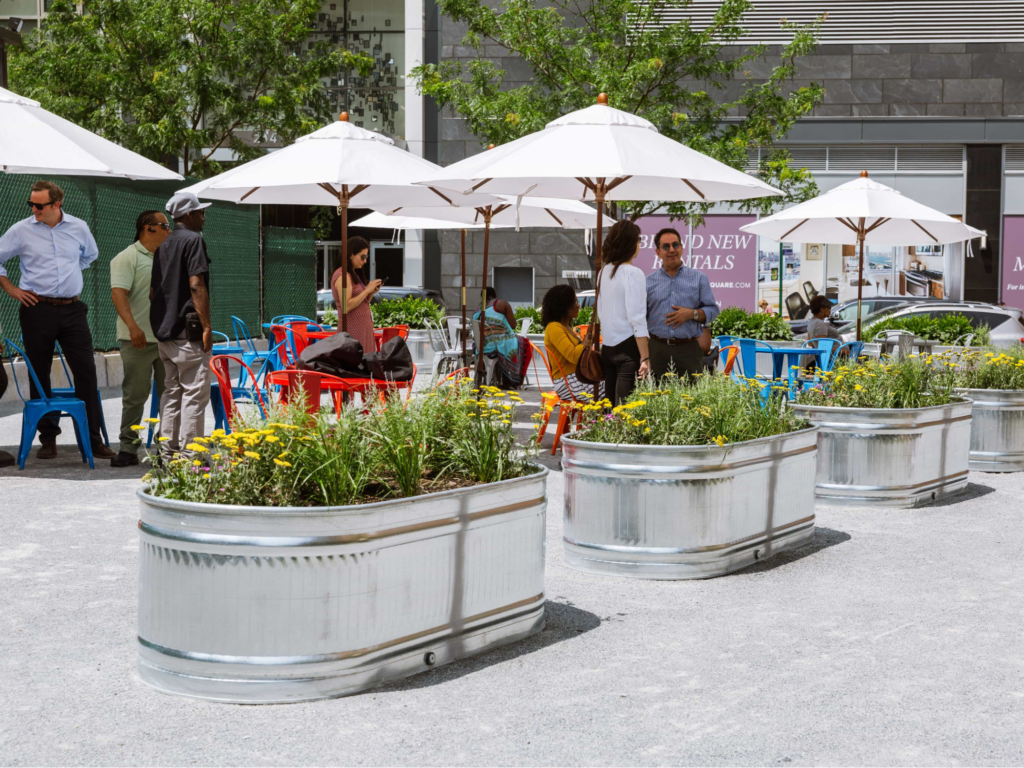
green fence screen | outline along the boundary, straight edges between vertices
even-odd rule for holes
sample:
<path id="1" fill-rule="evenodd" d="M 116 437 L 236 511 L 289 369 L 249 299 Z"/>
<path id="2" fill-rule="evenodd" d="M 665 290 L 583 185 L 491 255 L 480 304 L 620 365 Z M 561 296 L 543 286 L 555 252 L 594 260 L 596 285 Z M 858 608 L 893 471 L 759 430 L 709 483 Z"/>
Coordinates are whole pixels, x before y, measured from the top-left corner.
<path id="1" fill-rule="evenodd" d="M 263 234 L 264 282 L 264 316 L 267 321 L 276 316 L 292 314 L 315 318 L 316 306 L 316 237 L 313 229 L 265 227 Z"/>
<path id="2" fill-rule="evenodd" d="M 163 210 L 167 200 L 175 191 L 190 182 L 139 182 L 81 177 L 49 177 L 65 190 L 64 210 L 87 222 L 97 242 L 100 257 L 83 274 L 84 286 L 81 298 L 89 307 L 89 320 L 95 348 L 99 350 L 115 349 L 118 345 L 115 326 L 116 312 L 111 301 L 109 263 L 114 256 L 134 241 L 136 217 L 145 209 Z M 246 321 L 253 335 L 260 335 L 259 207 L 216 202 L 208 209 L 204 233 L 211 261 L 210 287 L 213 329 L 232 336 L 231 315 L 237 315 Z M 29 214 L 26 202 L 35 176 L 0 174 L 0 233 Z M 4 335 L 16 340 L 21 333 L 17 302 L 0 291 L 0 319 Z M 17 258 L 6 264 L 9 278 L 17 284 L 20 277 Z"/>

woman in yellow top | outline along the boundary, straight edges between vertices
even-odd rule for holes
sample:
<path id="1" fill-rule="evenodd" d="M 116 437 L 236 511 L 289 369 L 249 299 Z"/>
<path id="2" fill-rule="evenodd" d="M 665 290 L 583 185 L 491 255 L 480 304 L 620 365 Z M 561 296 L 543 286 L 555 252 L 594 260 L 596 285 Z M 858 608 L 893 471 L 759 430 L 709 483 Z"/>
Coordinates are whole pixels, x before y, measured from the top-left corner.
<path id="1" fill-rule="evenodd" d="M 582 393 L 593 394 L 593 385 L 583 383 L 577 380 L 576 369 L 584 348 L 583 340 L 572 329 L 572 321 L 579 315 L 579 306 L 574 289 L 568 285 L 555 285 L 544 295 L 541 311 L 545 348 L 551 363 L 553 381 L 556 393 L 563 400 L 572 399 L 571 394 L 579 398 Z M 604 397 L 604 381 L 599 386 L 599 399 Z"/>

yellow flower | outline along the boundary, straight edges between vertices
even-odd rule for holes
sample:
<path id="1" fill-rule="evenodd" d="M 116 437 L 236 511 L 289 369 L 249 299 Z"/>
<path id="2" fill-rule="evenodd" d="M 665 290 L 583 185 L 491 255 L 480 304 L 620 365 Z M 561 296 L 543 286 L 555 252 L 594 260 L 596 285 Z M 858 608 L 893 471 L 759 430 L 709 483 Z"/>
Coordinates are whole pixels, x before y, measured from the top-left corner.
<path id="1" fill-rule="evenodd" d="M 292 465 L 291 463 L 275 458 L 274 463 L 279 466 L 286 467 L 291 467 Z"/>
<path id="2" fill-rule="evenodd" d="M 854 386 L 856 391 L 860 391 L 864 389 L 863 388 L 862 385 L 858 384 Z"/>
<path id="3" fill-rule="evenodd" d="M 143 425 L 132 425 L 131 428 L 134 431 L 138 432 L 143 430 L 147 428 Z"/>
<path id="4" fill-rule="evenodd" d="M 193 460 L 192 464 L 194 465 L 192 466 L 200 466 L 204 463 L 202 461 L 198 460 Z"/>
<path id="5" fill-rule="evenodd" d="M 198 452 L 208 452 L 208 450 L 205 446 L 195 442 L 186 445 L 186 449 L 191 451 Z"/>
<path id="6" fill-rule="evenodd" d="M 282 459 L 287 456 L 291 454 L 291 452 L 289 451 L 284 451 L 277 456 L 277 458 Z"/>
<path id="7" fill-rule="evenodd" d="M 221 454 L 217 453 L 219 454 L 213 454 L 212 457 L 214 460 L 218 460 L 222 458 Z"/>
<path id="8" fill-rule="evenodd" d="M 210 474 L 208 473 L 204 473 L 203 475 L 204 479 L 208 479 L 210 478 Z"/>
<path id="9" fill-rule="evenodd" d="M 194 442 L 198 443 L 203 444 L 207 442 L 207 438 L 201 437 L 194 437 Z"/>
<path id="10" fill-rule="evenodd" d="M 721 448 L 727 442 L 727 438 L 723 435 L 719 435 L 714 438 L 714 442 L 718 444 Z"/>
<path id="11" fill-rule="evenodd" d="M 271 435 L 266 437 L 266 442 L 277 442 L 281 439 L 275 436 Z"/>
<path id="12" fill-rule="evenodd" d="M 510 410 L 514 407 L 512 405 L 508 404 L 503 404 L 501 407 L 506 410 Z"/>
<path id="13" fill-rule="evenodd" d="M 507 424 L 505 425 L 511 424 L 511 421 L 506 419 L 504 419 L 499 422 L 502 424 Z"/>
<path id="14" fill-rule="evenodd" d="M 148 418 L 143 419 L 143 422 L 151 424 L 154 424 L 159 423 L 159 418 L 150 417 Z"/>
<path id="15" fill-rule="evenodd" d="M 153 477 L 152 474 L 147 472 L 142 478 L 141 477 L 142 482 L 148 482 L 152 481 Z"/>
<path id="16" fill-rule="evenodd" d="M 247 457 L 256 459 L 260 459 L 260 454 L 256 452 L 252 451 L 245 451 L 243 455 Z"/>
<path id="17" fill-rule="evenodd" d="M 162 436 L 157 438 L 159 442 L 165 442 L 170 440 L 170 438 L 168 437 Z"/>

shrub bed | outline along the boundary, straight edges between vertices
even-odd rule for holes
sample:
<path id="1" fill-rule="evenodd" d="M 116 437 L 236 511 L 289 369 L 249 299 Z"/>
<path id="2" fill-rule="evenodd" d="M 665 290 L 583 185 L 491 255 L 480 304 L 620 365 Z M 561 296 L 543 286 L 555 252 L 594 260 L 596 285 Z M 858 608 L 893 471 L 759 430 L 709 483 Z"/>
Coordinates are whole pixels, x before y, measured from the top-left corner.
<path id="1" fill-rule="evenodd" d="M 977 330 L 973 329 L 968 318 L 960 314 L 948 314 L 937 318 L 922 316 L 915 316 L 892 318 L 886 318 L 874 323 L 863 331 L 862 338 L 866 341 L 872 341 L 880 332 L 892 330 L 904 330 L 914 333 L 915 337 L 939 342 L 944 345 L 951 346 L 962 336 L 973 333 L 974 337 L 970 346 L 986 346 L 990 344 L 990 334 L 988 326 L 980 326 Z"/>
<path id="2" fill-rule="evenodd" d="M 913 355 L 898 361 L 882 360 L 840 361 L 832 371 L 822 373 L 822 388 L 807 388 L 798 395 L 796 402 L 802 405 L 884 409 L 909 409 L 943 405 L 963 400 L 954 391 L 957 379 L 957 365 L 948 354 L 923 356 Z"/>
<path id="3" fill-rule="evenodd" d="M 738 338 L 747 338 L 768 341 L 782 341 L 791 340 L 795 337 L 790 327 L 780 316 L 760 313 L 751 313 L 742 308 L 736 307 L 730 307 L 722 310 L 710 326 L 712 336 L 726 335 Z"/>

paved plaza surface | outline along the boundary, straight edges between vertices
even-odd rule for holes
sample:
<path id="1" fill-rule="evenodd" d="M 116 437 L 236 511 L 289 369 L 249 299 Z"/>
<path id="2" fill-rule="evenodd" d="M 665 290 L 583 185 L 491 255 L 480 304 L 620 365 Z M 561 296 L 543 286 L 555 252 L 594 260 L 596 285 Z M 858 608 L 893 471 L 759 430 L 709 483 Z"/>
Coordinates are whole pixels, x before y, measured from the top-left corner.
<path id="1" fill-rule="evenodd" d="M 794 765 L 806 764 L 997 765 L 1024 764 L 1024 591 L 1020 553 L 1024 548 L 1024 475 L 972 474 L 965 496 L 918 510 L 819 509 L 814 543 L 732 575 L 706 581 L 654 582 L 585 575 L 564 566 L 561 544 L 562 475 L 552 471 L 548 487 L 547 628 L 531 639 L 347 698 L 293 705 L 241 706 L 209 703 L 159 694 L 140 683 L 135 670 L 138 469 L 85 468 L 70 445 L 52 462 L 30 459 L 25 470 L 0 469 L 0 690 L 0 765 L 274 765 L 681 764 Z M 0 445 L 14 452 L 21 414 L 10 408 L 0 412 Z M 108 424 L 115 431 L 121 403 L 112 391 L 105 401 Z"/>

